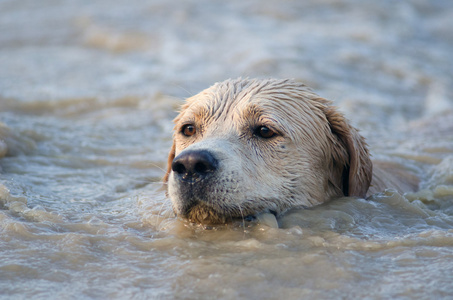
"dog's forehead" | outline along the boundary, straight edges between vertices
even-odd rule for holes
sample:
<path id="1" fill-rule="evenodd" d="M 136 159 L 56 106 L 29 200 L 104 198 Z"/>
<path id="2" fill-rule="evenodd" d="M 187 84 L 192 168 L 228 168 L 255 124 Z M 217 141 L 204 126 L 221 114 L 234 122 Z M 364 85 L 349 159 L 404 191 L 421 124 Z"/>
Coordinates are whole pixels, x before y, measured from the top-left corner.
<path id="1" fill-rule="evenodd" d="M 288 111 L 303 113 L 311 110 L 309 98 L 314 95 L 304 84 L 286 80 L 279 81 L 275 80 L 261 81 L 254 80 L 250 81 L 244 80 L 235 81 L 227 80 L 227 81 L 216 84 L 196 95 L 187 99 L 186 103 L 183 107 L 183 112 L 201 115 L 241 114 L 253 112 L 254 113 L 284 113 Z"/>

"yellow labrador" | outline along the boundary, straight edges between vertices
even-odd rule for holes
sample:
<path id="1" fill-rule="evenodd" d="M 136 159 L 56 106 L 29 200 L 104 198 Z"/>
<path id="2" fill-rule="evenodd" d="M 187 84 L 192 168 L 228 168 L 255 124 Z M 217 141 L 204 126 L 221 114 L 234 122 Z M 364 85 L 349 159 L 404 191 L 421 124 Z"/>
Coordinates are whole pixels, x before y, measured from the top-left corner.
<path id="1" fill-rule="evenodd" d="M 218 83 L 187 100 L 175 121 L 174 142 L 168 158 L 168 170 L 164 180 L 168 185 L 167 191 L 171 199 L 175 213 L 194 222 L 213 224 L 224 223 L 236 218 L 242 218 L 268 212 L 278 215 L 294 207 L 310 207 L 343 196 L 366 197 L 373 177 L 373 167 L 365 140 L 332 105 L 331 102 L 318 96 L 303 84 L 292 80 L 274 80 L 235 79 Z M 399 189 L 414 188 L 412 181 L 393 186 Z M 377 190 L 388 183 L 384 179 L 373 182 Z M 388 174 L 381 174 L 381 177 L 388 178 Z"/>

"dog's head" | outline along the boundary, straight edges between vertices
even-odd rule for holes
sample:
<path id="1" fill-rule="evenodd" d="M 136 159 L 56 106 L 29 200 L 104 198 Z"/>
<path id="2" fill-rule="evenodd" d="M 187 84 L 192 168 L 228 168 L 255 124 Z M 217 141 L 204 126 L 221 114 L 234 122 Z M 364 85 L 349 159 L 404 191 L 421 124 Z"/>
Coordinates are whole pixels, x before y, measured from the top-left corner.
<path id="1" fill-rule="evenodd" d="M 372 166 L 366 144 L 355 128 L 351 127 L 343 116 L 326 100 L 318 96 L 303 84 L 290 80 L 260 80 L 238 79 L 221 82 L 188 99 L 176 119 L 173 145 L 169 155 L 167 173 L 164 178 L 168 185 L 168 193 L 172 201 L 174 212 L 194 222 L 207 223 L 223 223 L 235 218 L 239 218 L 264 212 L 270 212 L 277 215 L 293 207 L 312 206 L 342 195 L 364 197 L 370 184 Z"/>

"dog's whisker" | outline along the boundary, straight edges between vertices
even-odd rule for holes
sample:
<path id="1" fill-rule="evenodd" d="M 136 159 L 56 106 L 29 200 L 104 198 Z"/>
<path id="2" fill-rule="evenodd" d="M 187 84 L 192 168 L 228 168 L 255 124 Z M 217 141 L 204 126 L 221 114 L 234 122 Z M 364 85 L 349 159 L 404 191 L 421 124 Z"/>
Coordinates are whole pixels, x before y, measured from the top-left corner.
<path id="1" fill-rule="evenodd" d="M 162 216 L 162 212 L 164 208 L 164 206 L 168 203 L 166 203 L 168 200 L 166 197 L 165 202 L 164 200 L 158 211 L 158 216 Z"/>
<path id="2" fill-rule="evenodd" d="M 154 167 L 164 172 L 164 173 L 168 171 L 155 163 L 151 162 L 146 162 L 147 165 L 150 166 Z"/>
<path id="3" fill-rule="evenodd" d="M 194 93 L 190 91 L 186 88 L 185 89 L 182 85 L 176 84 L 174 84 L 172 85 L 178 88 L 187 93 L 187 96 L 190 97 L 194 95 Z"/>
<path id="4" fill-rule="evenodd" d="M 243 212 L 240 204 L 237 205 L 237 206 L 240 212 L 241 217 L 242 219 L 242 223 L 244 235 L 246 233 L 245 220 Z"/>

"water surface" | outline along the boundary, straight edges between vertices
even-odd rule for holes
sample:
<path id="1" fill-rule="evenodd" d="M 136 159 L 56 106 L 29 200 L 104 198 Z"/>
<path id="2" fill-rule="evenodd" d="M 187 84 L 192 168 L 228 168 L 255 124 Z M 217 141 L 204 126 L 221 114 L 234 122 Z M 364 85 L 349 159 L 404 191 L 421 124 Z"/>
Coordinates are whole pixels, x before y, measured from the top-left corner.
<path id="1" fill-rule="evenodd" d="M 387 298 L 448 299 L 453 297 L 453 70 L 453 4 L 448 1 L 290 1 L 103 1 L 24 1 L 2 0 L 0 6 L 0 291 L 1 298 L 15 299 L 32 298 L 215 299 Z M 171 141 L 172 121 L 182 100 L 220 80 L 239 77 L 289 77 L 304 81 L 324 97 L 333 100 L 367 139 L 375 158 L 401 163 L 421 177 L 420 192 L 401 195 L 390 189 L 367 199 L 345 198 L 307 210 L 294 210 L 279 220 L 280 229 L 257 222 L 243 222 L 212 228 L 190 225 L 173 216 L 161 182 Z"/>

